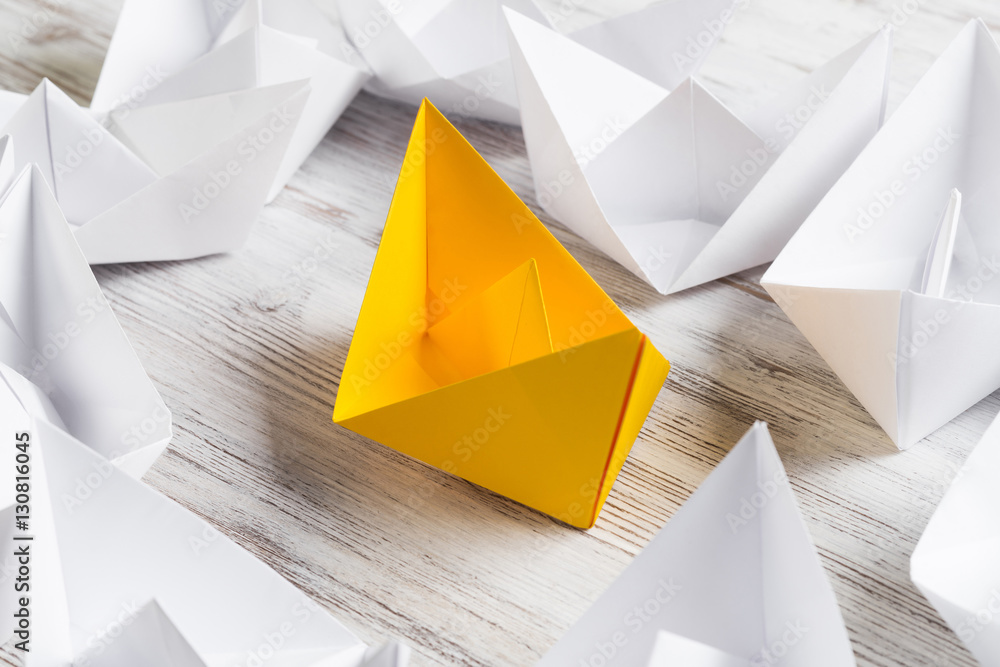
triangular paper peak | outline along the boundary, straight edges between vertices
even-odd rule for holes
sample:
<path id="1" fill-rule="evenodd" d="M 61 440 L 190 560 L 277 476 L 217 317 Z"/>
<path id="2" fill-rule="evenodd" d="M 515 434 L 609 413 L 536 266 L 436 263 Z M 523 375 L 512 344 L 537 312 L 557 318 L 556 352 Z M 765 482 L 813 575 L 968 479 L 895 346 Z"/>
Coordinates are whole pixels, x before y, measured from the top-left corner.
<path id="1" fill-rule="evenodd" d="M 920 292 L 928 296 L 940 298 L 945 296 L 955 250 L 955 244 L 961 216 L 961 193 L 956 189 L 951 190 L 948 205 L 934 234 L 928 252 Z"/>
<path id="2" fill-rule="evenodd" d="M 509 9 L 504 9 L 514 46 L 520 51 L 569 144 L 578 158 L 585 158 L 595 141 L 607 143 L 606 136 L 619 134 L 644 115 L 667 96 L 667 90 L 624 67 L 548 28 Z M 524 110 L 526 114 L 535 110 Z"/>
<path id="3" fill-rule="evenodd" d="M 553 351 L 550 338 L 536 262 L 529 260 L 452 314 L 430 327 L 418 354 L 427 373 L 443 386 L 537 358 Z"/>
<path id="4" fill-rule="evenodd" d="M 668 371 L 669 364 L 454 127 L 426 100 L 417 116 L 340 383 L 334 414 L 335 423 L 581 528 L 591 527 Z M 470 432 L 490 439 L 490 447 L 476 446 L 475 454 L 462 450 Z"/>
<path id="5" fill-rule="evenodd" d="M 219 2 L 212 0 L 178 0 L 168 3 L 162 3 L 155 0 L 132 0 L 124 3 L 99 77 L 91 107 L 103 113 L 133 100 L 136 96 L 153 88 L 165 78 L 177 72 L 209 50 L 220 32 L 241 3 Z"/>
<path id="6" fill-rule="evenodd" d="M 201 659 L 174 623 L 154 599 L 137 609 L 133 605 L 126 609 L 126 622 L 121 623 L 123 630 L 112 641 L 99 643 L 100 650 L 95 650 L 92 655 L 85 654 L 80 658 L 93 667 L 125 667 L 129 665 L 142 665 L 146 667 L 206 667 L 206 662 Z"/>
<path id="7" fill-rule="evenodd" d="M 419 395 L 440 387 L 413 355 L 428 328 L 443 321 L 491 288 L 518 266 L 537 275 L 537 285 L 545 285 L 544 314 L 553 351 L 581 344 L 580 323 L 597 317 L 603 337 L 633 328 L 630 322 L 524 204 L 462 136 L 428 101 L 419 110 L 403 163 L 345 368 L 335 412 L 338 421 Z M 506 350 L 508 359 L 512 353 L 525 361 L 541 350 L 541 304 L 540 287 L 525 293 L 526 305 L 534 301 L 523 324 L 537 332 L 516 341 L 529 347 Z M 595 315 L 594 303 L 610 304 Z"/>
<path id="8" fill-rule="evenodd" d="M 749 662 L 759 658 L 791 627 L 811 628 L 782 660 L 795 667 L 841 667 L 855 664 L 837 604 L 801 518 L 783 467 L 765 425 L 759 423 L 737 444 L 646 548 L 539 664 L 545 667 L 574 667 L 597 653 L 605 657 L 607 665 L 642 665 L 653 655 L 661 630 L 711 648 L 718 655 L 738 656 Z M 645 604 L 648 620 L 623 633 L 621 623 Z"/>
<path id="9" fill-rule="evenodd" d="M 0 131 L 13 136 L 17 142 L 16 164 L 18 169 L 32 163 L 37 164 L 57 199 L 67 219 L 74 225 L 82 225 L 153 182 L 156 177 L 152 170 L 61 90 L 45 78 L 36 88 L 22 107 Z"/>
<path id="10" fill-rule="evenodd" d="M 699 69 L 738 12 L 740 3 L 733 0 L 676 0 L 671 2 L 657 2 L 640 11 L 610 19 L 570 34 L 573 40 L 639 74 L 668 90 L 672 90 Z"/>

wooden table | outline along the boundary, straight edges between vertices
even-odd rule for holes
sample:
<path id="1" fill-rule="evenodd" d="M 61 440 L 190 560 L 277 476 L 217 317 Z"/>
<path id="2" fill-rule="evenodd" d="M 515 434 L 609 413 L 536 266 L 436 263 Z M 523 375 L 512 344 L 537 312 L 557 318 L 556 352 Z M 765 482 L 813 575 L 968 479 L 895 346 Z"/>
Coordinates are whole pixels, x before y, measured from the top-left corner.
<path id="1" fill-rule="evenodd" d="M 840 601 L 860 666 L 975 665 L 974 661 L 909 580 L 909 555 L 947 485 L 1000 406 L 995 394 L 904 454 L 897 449 L 759 285 L 760 269 L 665 298 L 542 214 L 558 238 L 673 363 L 673 368 L 595 529 L 582 533 L 331 424 L 336 391 L 415 110 L 362 93 L 273 205 L 267 206 L 244 250 L 194 261 L 97 267 L 97 277 L 144 364 L 174 415 L 175 436 L 168 451 L 146 477 L 148 483 L 203 517 L 268 563 L 371 643 L 399 637 L 415 648 L 415 665 L 529 665 L 541 656 L 628 564 L 757 418 L 769 422 L 808 526 Z M 737 110 L 745 109 L 868 35 L 900 7 L 890 110 L 895 107 L 968 18 L 981 14 L 1000 35 L 1000 4 L 976 0 L 751 0 L 702 71 L 708 86 Z M 121 0 L 0 0 L 0 86 L 25 93 L 47 76 L 82 103 L 89 102 Z M 518 193 L 537 210 L 521 134 L 516 128 L 466 120 L 457 126 Z M 622 12 L 645 1 L 585 0 L 561 25 L 582 25 L 605 12 Z M 45 24 L 15 53 L 8 37 L 39 11 Z"/>

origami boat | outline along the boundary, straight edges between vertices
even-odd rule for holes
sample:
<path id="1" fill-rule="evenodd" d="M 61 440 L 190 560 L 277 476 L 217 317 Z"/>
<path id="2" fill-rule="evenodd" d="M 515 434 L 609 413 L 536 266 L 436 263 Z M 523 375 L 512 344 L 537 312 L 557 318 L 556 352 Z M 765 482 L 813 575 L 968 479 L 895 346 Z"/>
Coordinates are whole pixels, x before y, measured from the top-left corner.
<path id="1" fill-rule="evenodd" d="M 668 373 L 670 365 L 445 118 L 426 100 L 418 113 L 340 383 L 334 413 L 335 423 L 576 526 L 592 527 Z"/>

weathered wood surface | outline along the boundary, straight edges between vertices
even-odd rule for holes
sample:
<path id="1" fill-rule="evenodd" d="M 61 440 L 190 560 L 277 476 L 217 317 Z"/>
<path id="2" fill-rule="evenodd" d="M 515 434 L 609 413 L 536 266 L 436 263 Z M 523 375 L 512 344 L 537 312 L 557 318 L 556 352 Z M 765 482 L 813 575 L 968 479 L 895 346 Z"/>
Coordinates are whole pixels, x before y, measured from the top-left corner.
<path id="1" fill-rule="evenodd" d="M 526 665 L 540 657 L 643 547 L 757 418 L 769 422 L 810 530 L 837 592 L 860 666 L 974 665 L 974 661 L 908 579 L 909 554 L 950 480 L 1000 405 L 995 394 L 905 454 L 898 451 L 758 284 L 761 269 L 664 298 L 543 215 L 557 236 L 675 365 L 596 526 L 589 532 L 574 530 L 333 425 L 330 419 L 337 387 L 415 109 L 362 94 L 291 183 L 264 212 L 244 250 L 195 261 L 97 267 L 97 278 L 173 415 L 176 435 L 168 452 L 145 478 L 150 484 L 214 524 L 319 601 L 369 642 L 401 637 L 416 649 L 415 664 Z M 890 109 L 894 109 L 966 19 L 981 14 L 1000 35 L 1000 4 L 983 0 L 810 0 L 753 0 L 742 10 L 702 73 L 710 89 L 738 109 L 751 105 L 872 32 L 899 7 L 919 8 L 898 29 Z M 114 0 L 0 0 L 0 87 L 26 93 L 47 76 L 83 104 L 90 99 L 121 2 Z M 519 129 L 477 122 L 459 122 L 459 128 L 528 203 L 536 202 Z M 586 0 L 561 25 L 583 25 L 595 16 L 644 4 Z M 44 16 L 43 26 L 16 50 L 9 40 L 31 16 Z"/>

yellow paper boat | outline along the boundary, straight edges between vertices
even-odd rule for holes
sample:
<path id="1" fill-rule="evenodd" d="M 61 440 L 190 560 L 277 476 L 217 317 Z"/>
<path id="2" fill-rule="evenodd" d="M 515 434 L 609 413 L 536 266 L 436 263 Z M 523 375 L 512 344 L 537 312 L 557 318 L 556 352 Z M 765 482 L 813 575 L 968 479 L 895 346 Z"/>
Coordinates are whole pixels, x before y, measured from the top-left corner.
<path id="1" fill-rule="evenodd" d="M 417 116 L 340 383 L 333 419 L 337 424 L 578 527 L 591 528 L 669 371 L 669 364 L 439 111 L 425 100 Z"/>

